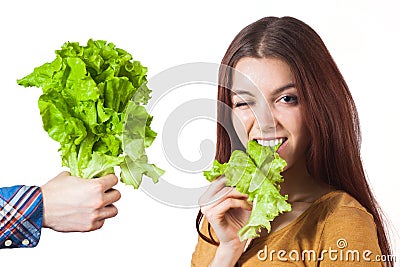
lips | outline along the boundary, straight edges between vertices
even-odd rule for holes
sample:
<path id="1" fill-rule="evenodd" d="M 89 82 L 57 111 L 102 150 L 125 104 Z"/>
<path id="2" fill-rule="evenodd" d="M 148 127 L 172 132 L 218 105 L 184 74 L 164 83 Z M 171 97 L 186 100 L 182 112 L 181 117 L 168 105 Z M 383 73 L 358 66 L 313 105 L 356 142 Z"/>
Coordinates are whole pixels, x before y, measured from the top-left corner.
<path id="1" fill-rule="evenodd" d="M 287 140 L 288 140 L 286 137 L 285 139 L 281 145 L 279 147 L 277 151 L 278 155 L 282 149 L 284 149 L 287 144 Z"/>

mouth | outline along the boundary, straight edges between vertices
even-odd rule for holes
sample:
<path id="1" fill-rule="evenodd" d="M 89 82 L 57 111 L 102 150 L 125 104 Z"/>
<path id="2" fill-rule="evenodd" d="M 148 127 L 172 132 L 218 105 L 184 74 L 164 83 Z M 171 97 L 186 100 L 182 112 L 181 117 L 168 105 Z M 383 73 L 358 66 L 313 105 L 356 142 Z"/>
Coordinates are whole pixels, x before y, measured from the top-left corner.
<path id="1" fill-rule="evenodd" d="M 284 137 L 280 137 L 282 138 L 268 139 L 252 139 L 256 141 L 261 145 L 264 146 L 274 147 L 279 144 L 280 145 L 281 145 L 285 142 L 286 142 L 288 138 Z"/>

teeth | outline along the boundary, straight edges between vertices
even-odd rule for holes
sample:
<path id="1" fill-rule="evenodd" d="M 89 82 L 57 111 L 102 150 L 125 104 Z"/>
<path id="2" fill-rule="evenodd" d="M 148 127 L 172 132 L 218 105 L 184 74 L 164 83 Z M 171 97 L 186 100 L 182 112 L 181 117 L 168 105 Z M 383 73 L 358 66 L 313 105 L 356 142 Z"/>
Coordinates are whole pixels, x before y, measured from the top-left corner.
<path id="1" fill-rule="evenodd" d="M 274 140 L 270 140 L 269 143 L 268 147 L 269 146 L 272 146 L 270 147 L 275 146 L 275 141 Z"/>
<path id="2" fill-rule="evenodd" d="M 258 144 L 262 145 L 263 146 L 268 146 L 272 147 L 282 143 L 283 142 L 283 138 L 278 138 L 280 139 L 268 140 L 257 140 Z"/>

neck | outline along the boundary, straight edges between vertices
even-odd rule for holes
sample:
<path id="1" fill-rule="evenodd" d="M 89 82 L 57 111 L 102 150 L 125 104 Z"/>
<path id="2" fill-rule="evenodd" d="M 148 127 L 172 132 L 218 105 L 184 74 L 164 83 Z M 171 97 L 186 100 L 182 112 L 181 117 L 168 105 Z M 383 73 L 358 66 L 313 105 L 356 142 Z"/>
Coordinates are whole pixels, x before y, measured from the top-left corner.
<path id="1" fill-rule="evenodd" d="M 281 173 L 285 181 L 281 184 L 281 188 L 280 192 L 284 195 L 288 195 L 288 202 L 313 202 L 320 197 L 325 194 L 333 190 L 330 186 L 326 184 L 316 177 L 311 177 L 307 170 L 305 162 L 299 162 L 288 169 Z"/>

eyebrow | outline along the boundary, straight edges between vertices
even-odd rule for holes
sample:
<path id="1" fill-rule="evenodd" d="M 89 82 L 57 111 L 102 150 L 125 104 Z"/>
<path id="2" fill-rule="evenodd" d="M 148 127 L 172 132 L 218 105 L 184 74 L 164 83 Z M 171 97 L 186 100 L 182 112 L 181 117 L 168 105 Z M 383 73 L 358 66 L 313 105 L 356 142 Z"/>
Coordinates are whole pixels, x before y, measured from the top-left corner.
<path id="1" fill-rule="evenodd" d="M 279 94 L 280 94 L 286 90 L 290 89 L 295 87 L 295 84 L 291 82 L 292 83 L 289 83 L 283 86 L 278 88 L 273 91 L 272 95 L 275 96 Z"/>
<path id="2" fill-rule="evenodd" d="M 240 90 L 234 91 L 232 90 L 233 95 L 248 95 L 254 97 L 255 97 L 252 93 L 246 90 Z"/>
<path id="3" fill-rule="evenodd" d="M 295 87 L 295 84 L 291 82 L 274 90 L 272 93 L 273 96 L 277 95 L 291 88 Z M 232 93 L 235 95 L 244 95 L 242 94 L 248 95 L 250 96 L 255 97 L 254 94 L 253 94 L 247 90 L 241 90 L 233 91 L 232 89 Z"/>

